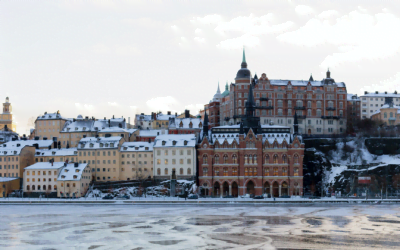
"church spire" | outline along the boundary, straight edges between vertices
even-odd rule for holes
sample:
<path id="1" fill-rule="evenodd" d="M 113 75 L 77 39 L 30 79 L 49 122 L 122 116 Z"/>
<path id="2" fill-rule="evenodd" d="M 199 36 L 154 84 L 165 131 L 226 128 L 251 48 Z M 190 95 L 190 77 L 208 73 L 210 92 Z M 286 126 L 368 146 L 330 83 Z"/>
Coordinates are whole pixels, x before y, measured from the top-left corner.
<path id="1" fill-rule="evenodd" d="M 241 68 L 247 68 L 247 64 L 245 54 L 245 50 L 243 46 L 243 55 L 242 59 Z"/>

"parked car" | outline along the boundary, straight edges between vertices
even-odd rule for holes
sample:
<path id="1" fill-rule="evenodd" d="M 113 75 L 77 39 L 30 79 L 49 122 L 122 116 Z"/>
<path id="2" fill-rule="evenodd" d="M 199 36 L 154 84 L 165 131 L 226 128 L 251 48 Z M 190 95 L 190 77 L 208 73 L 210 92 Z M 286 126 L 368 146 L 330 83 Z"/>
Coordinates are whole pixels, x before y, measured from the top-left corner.
<path id="1" fill-rule="evenodd" d="M 227 195 L 222 198 L 233 198 L 235 197 L 231 195 Z"/>
<path id="2" fill-rule="evenodd" d="M 254 196 L 253 199 L 264 199 L 264 196 L 262 195 L 256 195 L 258 196 Z"/>
<path id="3" fill-rule="evenodd" d="M 101 199 L 114 199 L 114 197 L 112 195 L 108 194 Z"/>
<path id="4" fill-rule="evenodd" d="M 188 199 L 198 199 L 198 195 L 194 194 L 190 194 L 187 198 Z"/>
<path id="5" fill-rule="evenodd" d="M 278 198 L 290 198 L 292 196 L 287 195 L 283 195 Z"/>

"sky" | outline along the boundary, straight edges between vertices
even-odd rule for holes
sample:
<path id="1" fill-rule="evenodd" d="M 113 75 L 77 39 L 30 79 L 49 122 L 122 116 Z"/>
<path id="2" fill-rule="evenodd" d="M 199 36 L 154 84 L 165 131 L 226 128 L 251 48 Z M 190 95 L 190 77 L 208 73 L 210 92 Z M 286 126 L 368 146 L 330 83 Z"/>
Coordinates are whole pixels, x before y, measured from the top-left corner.
<path id="1" fill-rule="evenodd" d="M 81 115 L 99 118 L 115 116 L 134 119 L 134 114 L 161 111 L 183 112 L 187 108 L 195 115 L 214 96 L 219 82 L 222 92 L 227 82 L 233 82 L 242 60 L 242 48 L 245 47 L 248 69 L 260 76 L 263 72 L 271 79 L 307 80 L 312 73 L 314 80 L 322 80 L 328 68 L 336 82 L 345 82 L 348 93 L 361 94 L 365 91 L 400 91 L 400 1 L 351 1 L 347 0 L 325 1 L 240 1 L 236 0 L 166 1 L 109 1 L 105 0 L 89 1 L 53 1 L 0 1 L 0 101 L 8 96 L 13 106 L 13 112 L 19 134 L 28 133 L 32 120 L 43 113 L 60 111 L 63 116 L 71 118 Z"/>

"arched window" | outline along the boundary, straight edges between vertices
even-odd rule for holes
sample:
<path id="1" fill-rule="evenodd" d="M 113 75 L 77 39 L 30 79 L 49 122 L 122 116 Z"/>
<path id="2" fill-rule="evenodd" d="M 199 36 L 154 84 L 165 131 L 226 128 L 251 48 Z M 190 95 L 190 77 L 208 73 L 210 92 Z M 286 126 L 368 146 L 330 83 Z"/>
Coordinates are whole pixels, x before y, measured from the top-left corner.
<path id="1" fill-rule="evenodd" d="M 30 185 L 27 185 L 26 189 L 29 191 L 30 189 Z"/>
<path id="2" fill-rule="evenodd" d="M 295 155 L 293 159 L 294 164 L 299 164 L 299 159 L 298 155 Z"/>
<path id="3" fill-rule="evenodd" d="M 269 176 L 270 175 L 268 166 L 267 168 L 264 169 L 264 176 Z"/>
<path id="4" fill-rule="evenodd" d="M 180 175 L 183 175 L 183 168 L 180 168 Z"/>
<path id="5" fill-rule="evenodd" d="M 287 176 L 287 168 L 282 168 L 282 174 L 283 176 Z"/>
<path id="6" fill-rule="evenodd" d="M 215 160 L 215 164 L 219 164 L 219 155 L 215 155 L 214 160 Z"/>
<path id="7" fill-rule="evenodd" d="M 191 175 L 191 169 L 189 167 L 187 170 L 187 174 L 190 175 Z"/>
<path id="8" fill-rule="evenodd" d="M 167 175 L 168 175 L 168 168 L 165 168 L 164 170 L 164 174 Z"/>
<path id="9" fill-rule="evenodd" d="M 208 176 L 208 168 L 203 168 L 203 176 Z"/>
<path id="10" fill-rule="evenodd" d="M 235 167 L 233 168 L 232 169 L 232 174 L 233 176 L 237 176 L 237 168 Z"/>
<path id="11" fill-rule="evenodd" d="M 161 175 L 161 169 L 159 168 L 157 168 L 157 175 Z"/>
<path id="12" fill-rule="evenodd" d="M 228 162 L 228 157 L 229 156 L 225 155 L 223 157 L 224 164 L 227 164 Z"/>
<path id="13" fill-rule="evenodd" d="M 233 164 L 237 164 L 237 156 L 235 155 L 232 156 L 233 162 Z"/>
<path id="14" fill-rule="evenodd" d="M 32 190 L 35 190 L 35 185 L 32 185 Z"/>
<path id="15" fill-rule="evenodd" d="M 270 162 L 269 155 L 266 155 L 265 158 L 265 163 L 268 164 Z"/>
<path id="16" fill-rule="evenodd" d="M 245 168 L 244 172 L 245 170 L 245 176 L 246 176 L 250 175 L 248 173 L 248 168 Z"/>
<path id="17" fill-rule="evenodd" d="M 283 164 L 287 164 L 287 157 L 288 156 L 284 155 L 283 154 L 282 159 Z"/>
<path id="18" fill-rule="evenodd" d="M 273 164 L 278 164 L 278 155 L 275 154 L 273 158 Z"/>
<path id="19" fill-rule="evenodd" d="M 203 164 L 208 164 L 208 158 L 206 154 L 204 155 L 203 156 Z"/>
<path id="20" fill-rule="evenodd" d="M 275 176 L 279 176 L 278 169 L 279 168 L 275 167 L 273 169 L 273 175 Z"/>
<path id="21" fill-rule="evenodd" d="M 219 168 L 215 168 L 215 176 L 219 176 Z"/>
<path id="22" fill-rule="evenodd" d="M 253 158 L 253 164 L 257 164 L 257 155 L 254 155 Z"/>
<path id="23" fill-rule="evenodd" d="M 223 174 L 224 176 L 228 176 L 228 168 L 224 168 L 223 170 Z"/>
<path id="24" fill-rule="evenodd" d="M 298 168 L 294 168 L 294 176 L 298 176 L 299 175 L 299 171 Z"/>

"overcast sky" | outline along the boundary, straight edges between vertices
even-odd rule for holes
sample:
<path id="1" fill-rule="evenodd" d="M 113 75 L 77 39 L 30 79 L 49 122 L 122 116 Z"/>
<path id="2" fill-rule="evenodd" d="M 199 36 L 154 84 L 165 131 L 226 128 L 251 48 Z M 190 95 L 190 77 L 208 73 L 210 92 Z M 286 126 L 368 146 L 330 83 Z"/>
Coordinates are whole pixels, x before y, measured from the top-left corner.
<path id="1" fill-rule="evenodd" d="M 252 73 L 266 73 L 270 79 L 308 79 L 311 73 L 316 80 L 322 79 L 329 66 L 333 78 L 338 82 L 345 82 L 349 93 L 361 94 L 364 90 L 399 91 L 400 75 L 400 5 L 398 1 L 264 1 L 205 1 L 55 1 L 0 1 L 0 85 L 0 98 L 2 102 L 6 96 L 10 96 L 19 134 L 26 133 L 29 118 L 48 112 L 60 111 L 63 116 L 74 117 L 78 115 L 101 117 L 119 116 L 130 117 L 133 124 L 134 113 L 170 110 L 180 112 L 189 107 L 193 115 L 212 98 L 220 81 L 222 92 L 226 82 L 233 82 L 241 63 L 242 47 L 245 46 L 248 66 Z"/>

